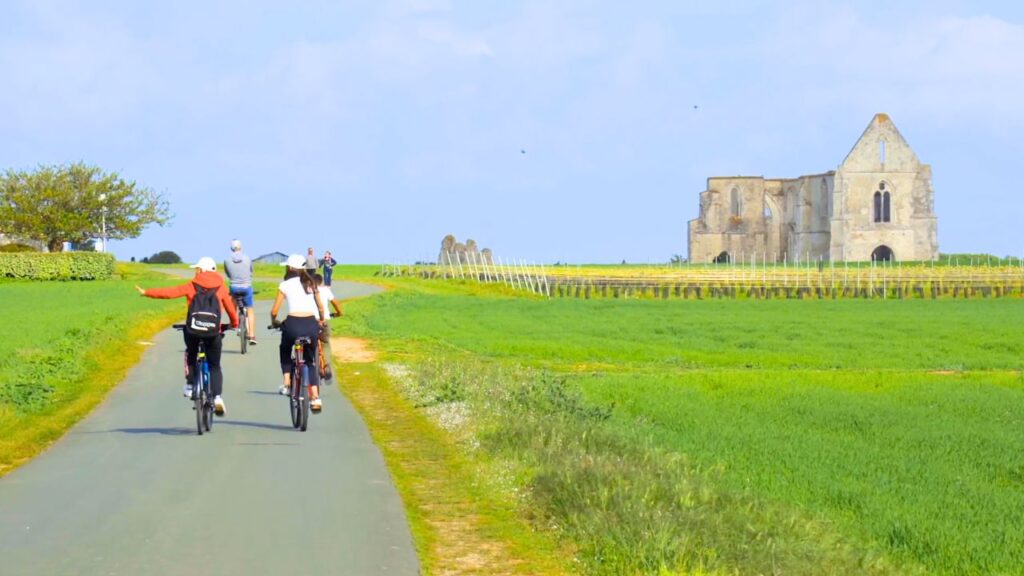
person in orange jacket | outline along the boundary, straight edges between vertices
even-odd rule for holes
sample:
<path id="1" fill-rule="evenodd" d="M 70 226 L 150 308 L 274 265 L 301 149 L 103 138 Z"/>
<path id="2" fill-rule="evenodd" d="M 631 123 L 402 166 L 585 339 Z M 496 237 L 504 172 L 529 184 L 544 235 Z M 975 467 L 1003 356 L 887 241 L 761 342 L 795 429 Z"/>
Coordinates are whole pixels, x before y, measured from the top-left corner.
<path id="1" fill-rule="evenodd" d="M 195 264 L 189 267 L 197 270 L 191 281 L 180 285 L 163 288 L 154 288 L 146 290 L 136 286 L 140 294 L 148 298 L 169 299 L 185 297 L 190 305 L 196 294 L 196 286 L 207 290 L 214 289 L 222 311 L 227 311 L 232 329 L 238 327 L 238 316 L 233 302 L 222 277 L 216 271 L 216 263 L 211 257 L 203 257 Z M 196 361 L 200 340 L 205 341 L 206 355 L 211 377 L 210 382 L 211 392 L 214 396 L 215 412 L 222 417 L 227 410 L 222 397 L 223 379 L 221 367 L 221 336 L 202 337 L 191 334 L 186 330 L 183 331 L 186 348 L 186 356 L 187 366 L 192 367 Z M 195 376 L 189 369 L 183 396 L 191 398 Z"/>

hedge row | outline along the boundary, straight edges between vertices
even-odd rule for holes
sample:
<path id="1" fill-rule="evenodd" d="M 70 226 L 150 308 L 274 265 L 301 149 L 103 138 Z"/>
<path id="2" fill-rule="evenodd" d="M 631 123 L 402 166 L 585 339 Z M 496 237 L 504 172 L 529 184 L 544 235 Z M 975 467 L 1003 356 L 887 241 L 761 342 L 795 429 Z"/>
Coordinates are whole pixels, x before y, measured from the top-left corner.
<path id="1" fill-rule="evenodd" d="M 115 257 L 108 253 L 82 252 L 65 252 L 63 253 L 0 253 L 0 277 L 34 280 L 98 280 L 109 279 L 113 274 L 115 267 Z"/>

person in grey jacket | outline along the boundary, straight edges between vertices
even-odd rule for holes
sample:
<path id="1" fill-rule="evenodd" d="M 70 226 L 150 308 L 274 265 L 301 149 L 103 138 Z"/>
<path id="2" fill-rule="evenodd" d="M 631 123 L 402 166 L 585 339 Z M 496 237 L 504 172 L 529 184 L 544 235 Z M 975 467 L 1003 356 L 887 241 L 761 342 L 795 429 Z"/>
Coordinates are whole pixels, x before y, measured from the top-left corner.
<path id="1" fill-rule="evenodd" d="M 255 334 L 255 316 L 253 312 L 254 301 L 253 296 L 253 265 L 251 260 L 242 250 L 241 242 L 236 239 L 231 241 L 231 255 L 224 261 L 224 269 L 230 283 L 230 292 L 232 296 L 244 296 L 247 315 L 247 329 L 249 337 L 249 344 L 253 345 L 257 343 Z"/>
<path id="2" fill-rule="evenodd" d="M 312 277 L 316 272 L 319 264 L 314 254 L 314 249 L 311 247 L 309 247 L 307 253 L 305 264 L 305 268 L 307 273 Z"/>

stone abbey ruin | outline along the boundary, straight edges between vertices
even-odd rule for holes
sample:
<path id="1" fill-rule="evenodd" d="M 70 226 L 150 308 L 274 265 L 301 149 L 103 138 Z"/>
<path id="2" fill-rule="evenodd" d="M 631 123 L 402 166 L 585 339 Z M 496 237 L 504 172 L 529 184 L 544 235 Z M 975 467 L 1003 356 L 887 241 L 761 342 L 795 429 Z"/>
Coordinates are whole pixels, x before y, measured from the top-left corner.
<path id="1" fill-rule="evenodd" d="M 699 217 L 690 221 L 688 229 L 688 258 L 693 263 L 740 261 L 764 262 L 930 260 L 938 257 L 937 220 L 934 211 L 930 166 L 921 162 L 886 114 L 877 114 L 841 164 L 834 171 L 788 179 L 768 179 L 760 176 L 708 177 L 706 190 L 700 193 Z"/>

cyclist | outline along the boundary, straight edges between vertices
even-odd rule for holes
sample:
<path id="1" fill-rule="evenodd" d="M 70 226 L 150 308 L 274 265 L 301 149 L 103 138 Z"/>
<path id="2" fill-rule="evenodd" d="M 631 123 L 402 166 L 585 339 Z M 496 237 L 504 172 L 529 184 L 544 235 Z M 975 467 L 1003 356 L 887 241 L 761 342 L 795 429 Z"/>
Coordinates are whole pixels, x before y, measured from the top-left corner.
<path id="1" fill-rule="evenodd" d="M 223 278 L 216 272 L 216 263 L 211 257 L 203 257 L 189 268 L 197 269 L 192 281 L 176 286 L 144 290 L 136 284 L 136 288 L 142 296 L 151 298 L 166 299 L 185 297 L 190 305 L 197 292 L 197 287 L 206 290 L 216 290 L 216 295 L 222 311 L 226 309 L 232 329 L 238 326 L 238 319 L 234 304 L 224 284 Z M 186 348 L 187 367 L 194 366 L 201 340 L 205 341 L 206 355 L 210 371 L 210 380 L 211 392 L 214 396 L 215 412 L 220 416 L 225 415 L 226 409 L 222 396 L 223 378 L 221 367 L 221 335 L 204 338 L 192 335 L 187 331 L 183 331 Z M 187 374 L 187 382 L 183 391 L 185 397 L 191 398 L 196 376 L 190 369 Z"/>
<path id="2" fill-rule="evenodd" d="M 332 315 L 329 307 L 334 307 L 334 316 L 341 316 L 343 313 L 339 303 L 330 287 L 325 284 L 323 275 L 317 274 L 314 277 L 322 304 L 325 311 L 323 328 L 320 335 L 322 346 L 327 368 L 326 379 L 331 379 L 331 361 L 332 357 L 330 341 L 330 337 L 331 333 L 329 321 Z"/>
<path id="3" fill-rule="evenodd" d="M 291 386 L 291 371 L 293 367 L 291 351 L 296 339 L 307 336 L 312 342 L 317 339 L 323 324 L 324 308 L 315 284 L 315 280 L 305 270 L 306 260 L 301 255 L 293 254 L 282 265 L 287 266 L 285 280 L 280 283 L 277 295 L 271 310 L 271 324 L 278 327 L 277 315 L 283 302 L 288 301 L 288 314 L 284 322 L 280 324 L 281 329 L 280 360 L 283 377 L 283 384 L 279 390 L 282 395 L 289 395 Z M 304 347 L 305 360 L 309 368 L 309 380 L 310 408 L 317 414 L 322 408 L 322 403 L 319 397 L 319 372 L 315 355 L 315 346 Z"/>
<path id="4" fill-rule="evenodd" d="M 231 255 L 224 261 L 224 269 L 230 284 L 230 295 L 244 297 L 247 316 L 247 328 L 249 344 L 256 345 L 255 319 L 253 311 L 254 302 L 253 295 L 253 265 L 251 260 L 242 250 L 241 242 L 236 239 L 231 241 Z"/>

